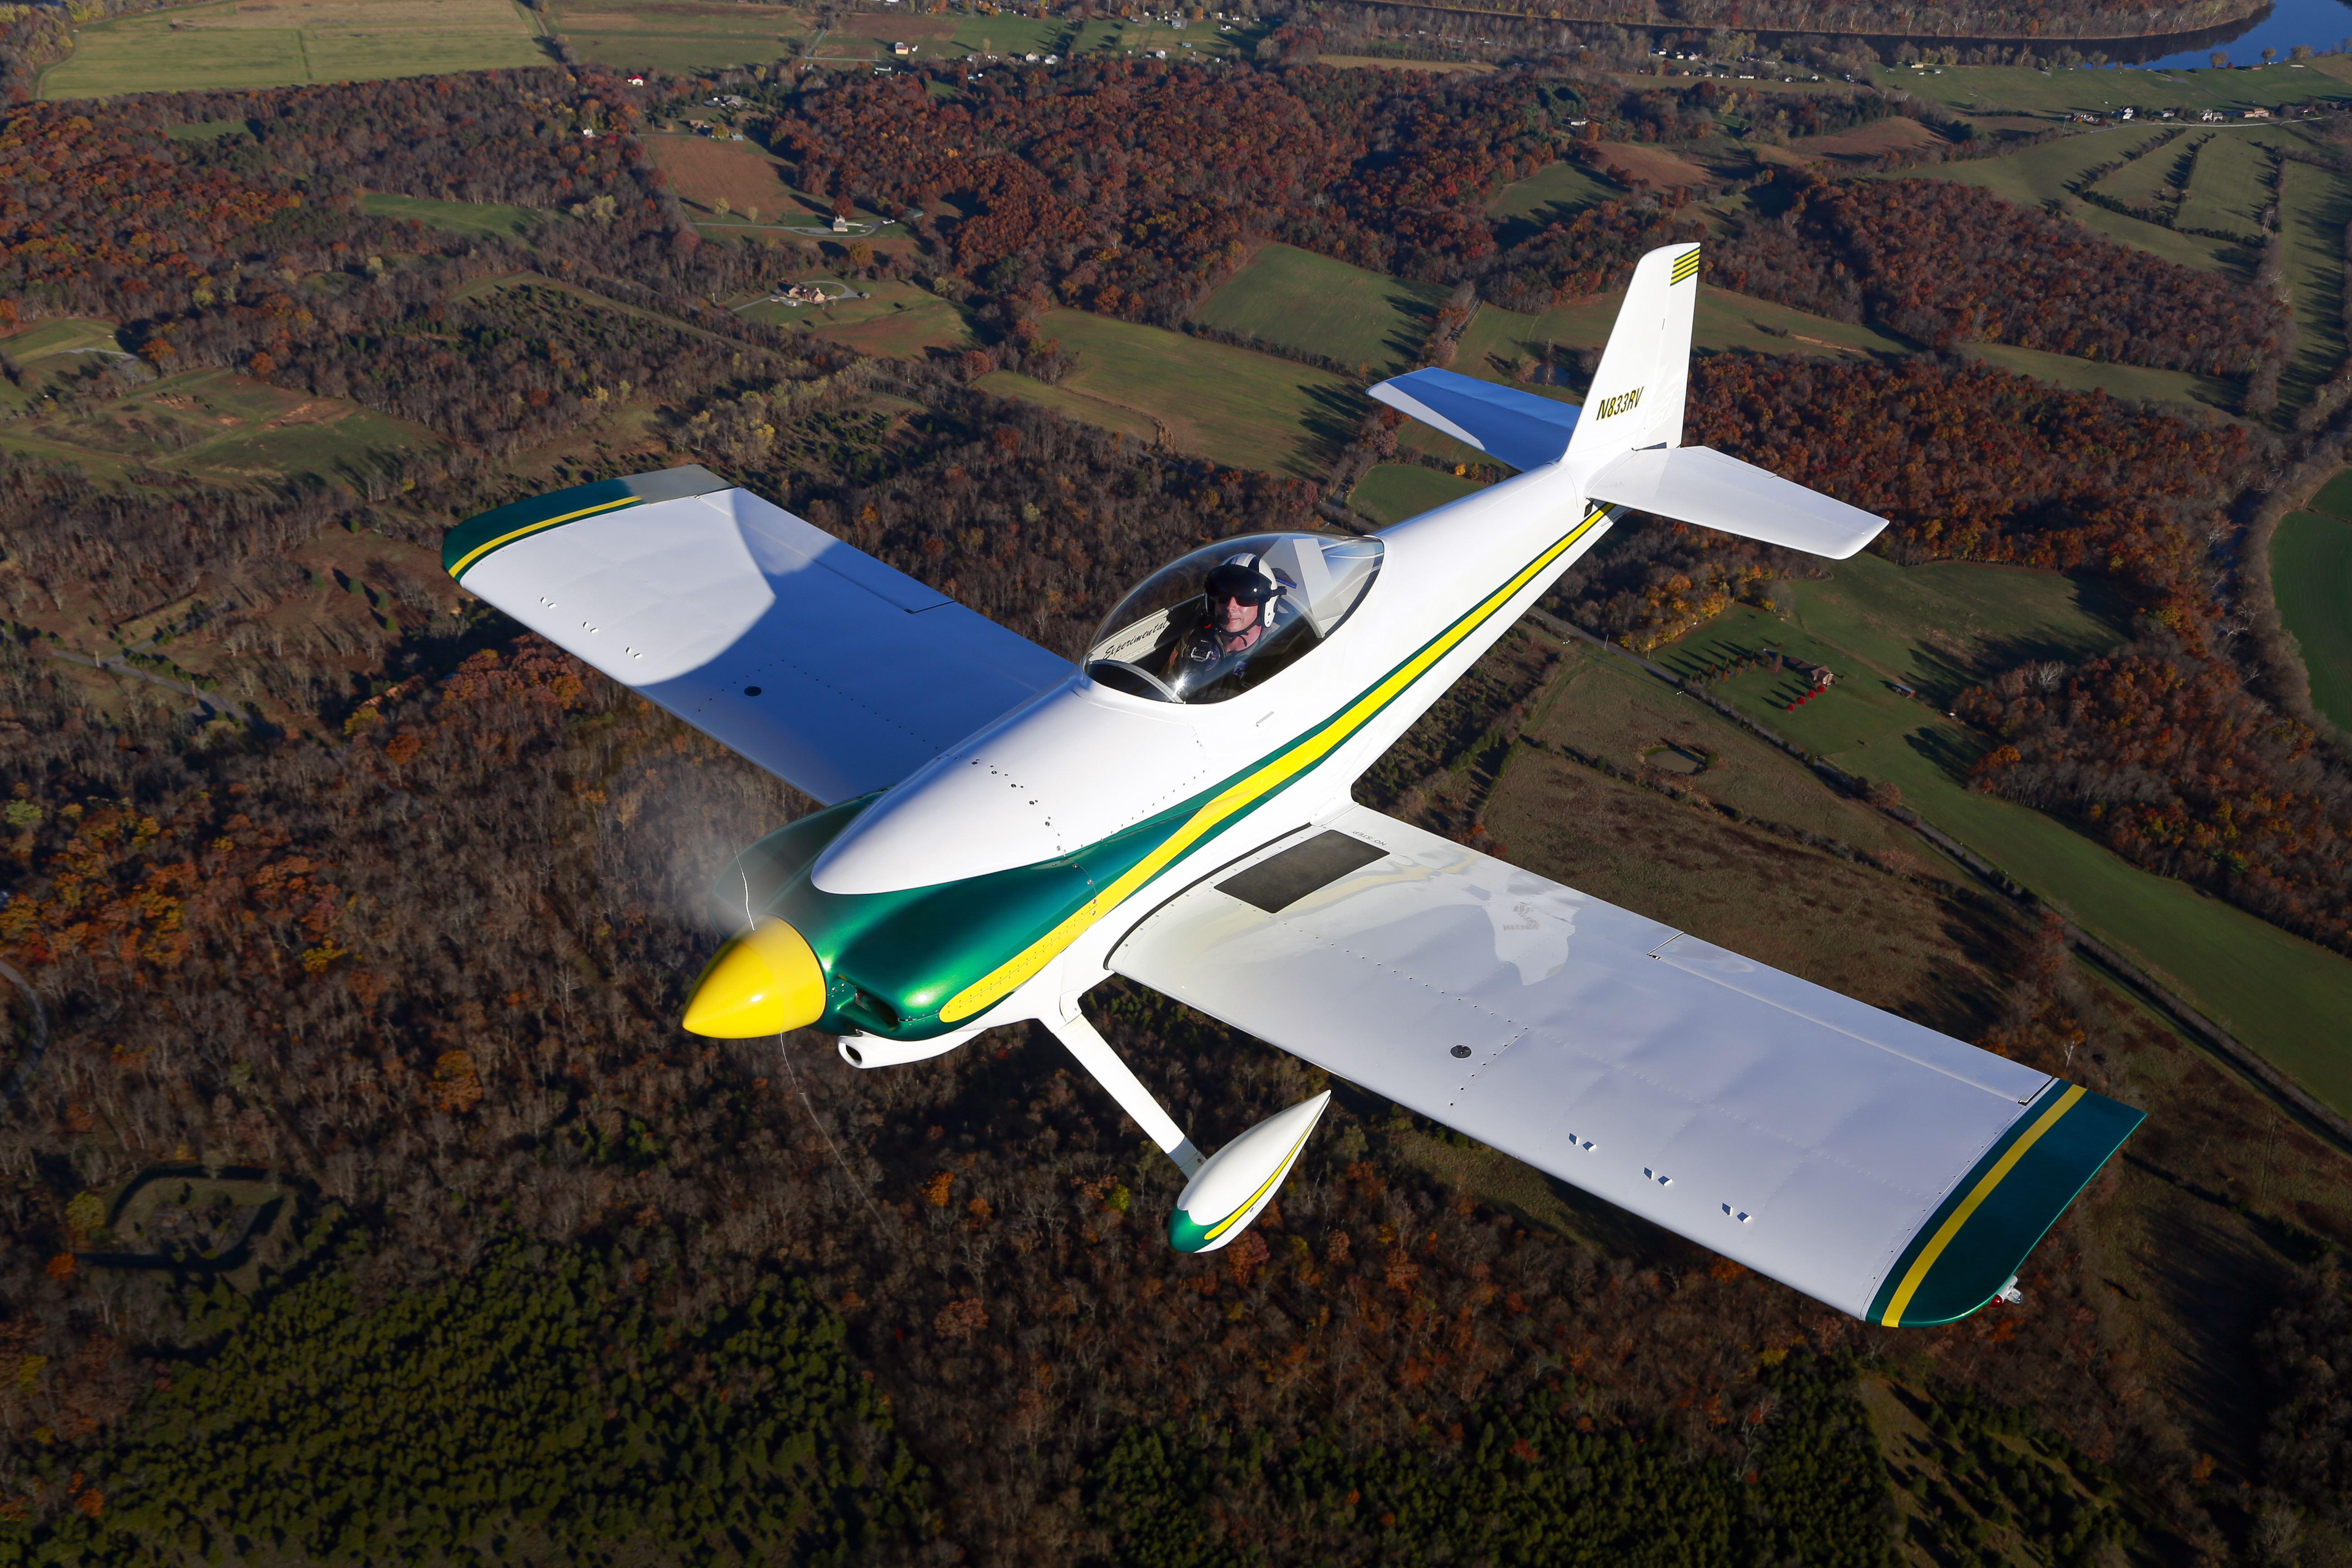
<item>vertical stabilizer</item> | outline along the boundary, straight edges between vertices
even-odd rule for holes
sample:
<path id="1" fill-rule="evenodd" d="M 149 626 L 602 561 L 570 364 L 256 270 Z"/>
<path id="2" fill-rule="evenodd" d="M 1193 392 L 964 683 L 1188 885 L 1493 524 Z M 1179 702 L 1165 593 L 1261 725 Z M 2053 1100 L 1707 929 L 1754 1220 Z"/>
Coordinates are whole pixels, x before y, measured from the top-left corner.
<path id="1" fill-rule="evenodd" d="M 1696 243 L 1652 250 L 1639 261 L 1565 455 L 1567 465 L 1584 472 L 1631 450 L 1681 445 L 1700 250 Z"/>

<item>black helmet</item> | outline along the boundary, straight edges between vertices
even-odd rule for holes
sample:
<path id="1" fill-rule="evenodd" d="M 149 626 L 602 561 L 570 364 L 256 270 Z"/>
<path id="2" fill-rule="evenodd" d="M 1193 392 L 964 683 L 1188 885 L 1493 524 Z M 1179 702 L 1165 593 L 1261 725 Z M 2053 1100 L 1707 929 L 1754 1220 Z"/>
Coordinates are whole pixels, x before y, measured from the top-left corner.
<path id="1" fill-rule="evenodd" d="M 1262 557 L 1252 552 L 1233 555 L 1209 572 L 1205 584 L 1208 599 L 1213 603 L 1231 599 L 1263 606 L 1281 594 L 1285 586 L 1266 569 Z"/>

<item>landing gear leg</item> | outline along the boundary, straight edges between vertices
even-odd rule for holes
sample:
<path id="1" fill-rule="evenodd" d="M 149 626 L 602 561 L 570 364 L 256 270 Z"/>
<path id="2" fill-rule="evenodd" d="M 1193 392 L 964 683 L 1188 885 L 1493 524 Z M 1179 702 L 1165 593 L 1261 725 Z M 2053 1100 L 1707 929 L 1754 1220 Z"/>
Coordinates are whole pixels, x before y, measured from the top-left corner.
<path id="1" fill-rule="evenodd" d="M 1169 1113 L 1136 1077 L 1095 1027 L 1077 1011 L 1073 999 L 1066 1016 L 1042 1020 L 1089 1074 L 1109 1092 L 1126 1112 L 1173 1162 L 1188 1179 L 1199 1170 L 1205 1158 Z"/>

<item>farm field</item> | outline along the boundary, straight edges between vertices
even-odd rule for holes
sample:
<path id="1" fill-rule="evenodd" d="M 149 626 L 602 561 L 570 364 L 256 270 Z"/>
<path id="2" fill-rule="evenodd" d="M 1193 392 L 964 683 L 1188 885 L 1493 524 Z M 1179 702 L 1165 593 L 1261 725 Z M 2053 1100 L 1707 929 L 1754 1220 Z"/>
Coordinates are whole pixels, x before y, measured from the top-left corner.
<path id="1" fill-rule="evenodd" d="M 2231 383 L 2221 378 L 2096 361 L 2005 344 L 1979 342 L 1961 345 L 1962 353 L 2010 371 L 2075 391 L 2104 391 L 2113 397 L 2175 404 L 2235 419 L 2236 392 Z"/>
<path id="2" fill-rule="evenodd" d="M 2006 200 L 2032 207 L 2064 199 L 2083 174 L 2095 166 L 2116 161 L 2165 135 L 2168 128 L 2154 124 L 2130 123 L 2069 136 L 1994 158 L 1959 161 L 1896 171 L 1895 177 L 1948 179 L 1978 185 Z"/>
<path id="3" fill-rule="evenodd" d="M 0 340 L 0 351 L 26 373 L 20 382 L 0 380 L 0 415 L 12 416 L 39 402 L 44 379 L 78 371 L 93 362 L 124 357 L 113 322 L 80 318 L 57 318 L 30 325 Z"/>
<path id="4" fill-rule="evenodd" d="M 668 178 L 682 201 L 707 212 L 716 213 L 721 201 L 734 214 L 778 222 L 817 218 L 820 204 L 798 195 L 783 182 L 781 162 L 751 142 L 719 141 L 695 135 L 654 134 L 645 137 L 642 142 Z M 822 209 L 829 221 L 830 207 Z"/>
<path id="5" fill-rule="evenodd" d="M 2312 99 L 2349 99 L 2343 57 L 2322 57 L 2306 63 L 2232 68 L 2160 71 L 2091 68 L 1947 67 L 1938 71 L 1886 67 L 1874 74 L 1878 82 L 1961 110 L 2062 115 L 2076 111 L 2103 112 L 2133 106 L 2144 114 L 2170 106 L 2191 118 L 2207 108 L 2230 111 L 2253 107 L 2283 108 Z"/>
<path id="6" fill-rule="evenodd" d="M 331 484 L 357 484 L 378 469 L 378 457 L 442 446 L 430 431 L 343 400 L 307 396 L 214 368 L 156 380 L 84 413 L 24 417 L 0 425 L 0 447 L 31 456 L 68 459 L 95 474 L 124 479 L 135 469 L 158 470 L 234 486 L 277 482 L 289 476 L 311 476 Z"/>
<path id="7" fill-rule="evenodd" d="M 1593 143 L 1594 160 L 1611 179 L 1630 188 L 1638 182 L 1658 189 L 1673 186 L 1703 187 L 1712 184 L 1716 176 L 1711 171 L 1689 158 L 1652 143 Z"/>
<path id="8" fill-rule="evenodd" d="M 1821 135 L 1795 138 L 1780 149 L 1758 149 L 1759 156 L 1808 163 L 1874 160 L 1890 153 L 1933 145 L 1942 138 L 1916 121 L 1902 116 L 1890 116 L 1872 122 Z"/>
<path id="9" fill-rule="evenodd" d="M 869 297 L 820 307 L 794 307 L 761 302 L 740 309 L 745 318 L 787 327 L 805 326 L 821 336 L 869 355 L 894 356 L 919 353 L 929 348 L 965 348 L 977 342 L 965 312 L 952 303 L 904 280 L 853 283 Z"/>
<path id="10" fill-rule="evenodd" d="M 360 199 L 361 209 L 373 216 L 397 220 L 413 220 L 432 228 L 507 238 L 525 238 L 539 224 L 556 219 L 556 215 L 541 210 L 505 204 L 451 201 L 370 192 Z"/>
<path id="11" fill-rule="evenodd" d="M 1758 669 L 1718 683 L 1717 695 L 1847 772 L 1896 784 L 1906 804 L 2172 985 L 2180 994 L 2337 1108 L 2352 1111 L 2352 1060 L 2328 1047 L 2352 1013 L 2352 963 L 2193 889 L 2137 869 L 2052 816 L 1968 788 L 1958 776 L 1983 742 L 1930 704 L 1895 695 L 1893 679 L 1916 684 L 1928 700 L 1946 698 L 1979 670 L 2044 651 L 2078 653 L 2116 637 L 2099 605 L 2081 603 L 2068 580 L 2019 569 L 1946 563 L 1907 571 L 1864 555 L 1838 564 L 1829 582 L 1795 582 L 1796 611 L 1790 622 L 1739 605 L 1654 657 L 1678 671 L 1770 645 L 1839 669 L 1838 686 L 1791 713 L 1785 706 L 1804 689 L 1801 678 Z"/>
<path id="12" fill-rule="evenodd" d="M 104 97 L 140 91 L 248 88 L 388 78 L 547 64 L 549 59 L 527 11 L 510 0 L 225 0 L 217 4 L 94 23 L 79 29 L 75 54 L 41 73 L 39 91 L 44 98 Z"/>
<path id="13" fill-rule="evenodd" d="M 1908 354 L 1916 351 L 1911 344 L 1863 324 L 1840 322 L 1706 285 L 1699 290 L 1693 344 L 1702 350 L 1744 349 L 1764 353 L 1858 358 Z M 1455 369 L 1490 380 L 1509 380 L 1521 355 L 1540 354 L 1546 344 L 1597 349 L 1605 342 L 1622 296 L 1613 292 L 1531 316 L 1483 305 L 1462 335 Z"/>
<path id="14" fill-rule="evenodd" d="M 1385 526 L 1431 510 L 1481 488 L 1477 481 L 1415 464 L 1379 464 L 1366 473 L 1348 497 L 1349 506 Z"/>
<path id="15" fill-rule="evenodd" d="M 1192 319 L 1219 330 L 1381 372 L 1401 371 L 1410 365 L 1448 291 L 1442 286 L 1408 283 L 1286 245 L 1267 244 L 1203 302 Z"/>
<path id="16" fill-rule="evenodd" d="M 551 0 L 550 30 L 562 34 L 583 58 L 626 68 L 650 68 L 684 74 L 745 65 L 759 65 L 798 53 L 813 26 L 805 15 L 789 6 L 745 5 L 702 0 Z"/>
<path id="17" fill-rule="evenodd" d="M 1498 244 L 1508 247 L 1534 235 L 1550 224 L 1563 221 L 1583 208 L 1625 195 L 1623 190 L 1580 165 L 1563 161 L 1550 163 L 1528 178 L 1508 184 L 1488 200 L 1485 208 L 1491 218 L 1508 221 L 1509 226 L 1498 234 Z"/>
<path id="18" fill-rule="evenodd" d="M 2343 361 L 2347 351 L 2344 324 L 2347 279 L 2343 240 L 2352 223 L 2352 184 L 2341 172 L 2288 161 L 2279 168 L 2284 188 L 2279 202 L 2292 310 L 2297 331 L 2296 356 L 2281 382 L 2282 403 L 2300 408 Z"/>
<path id="19" fill-rule="evenodd" d="M 2314 707 L 2339 729 L 2352 732 L 2352 520 L 2319 512 L 2298 512 L 2281 521 L 2272 545 L 2272 581 L 2281 620 L 2300 644 Z"/>
<path id="20" fill-rule="evenodd" d="M 1076 310 L 1056 310 L 1042 317 L 1043 333 L 1078 352 L 1079 363 L 1054 386 L 999 372 L 982 379 L 985 389 L 1041 403 L 1078 418 L 1169 445 L 1223 464 L 1302 477 L 1317 476 L 1334 444 L 1346 438 L 1365 405 L 1343 379 L 1313 367 L 1199 339 Z"/>
<path id="21" fill-rule="evenodd" d="M 1663 684 L 1617 655 L 1579 641 L 1568 644 L 1563 674 L 1530 710 L 1526 732 L 1539 740 L 1570 745 L 1620 766 L 1649 766 L 1670 782 L 1753 816 L 1822 834 L 1874 853 L 1895 852 L 1920 863 L 1933 859 L 1946 874 L 1958 874 L 1919 838 L 1867 805 L 1826 790 L 1802 764 Z"/>

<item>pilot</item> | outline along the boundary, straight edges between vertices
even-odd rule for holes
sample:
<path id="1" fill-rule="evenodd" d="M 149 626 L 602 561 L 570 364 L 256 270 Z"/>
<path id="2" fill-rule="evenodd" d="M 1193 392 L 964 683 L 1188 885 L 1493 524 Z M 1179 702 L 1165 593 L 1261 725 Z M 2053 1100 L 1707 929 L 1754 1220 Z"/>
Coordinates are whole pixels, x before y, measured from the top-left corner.
<path id="1" fill-rule="evenodd" d="M 1197 693 L 1240 667 L 1276 626 L 1287 584 L 1276 576 L 1257 553 L 1242 553 L 1229 558 L 1211 570 L 1204 584 L 1202 622 L 1176 642 L 1169 656 L 1167 678 L 1181 693 Z"/>

